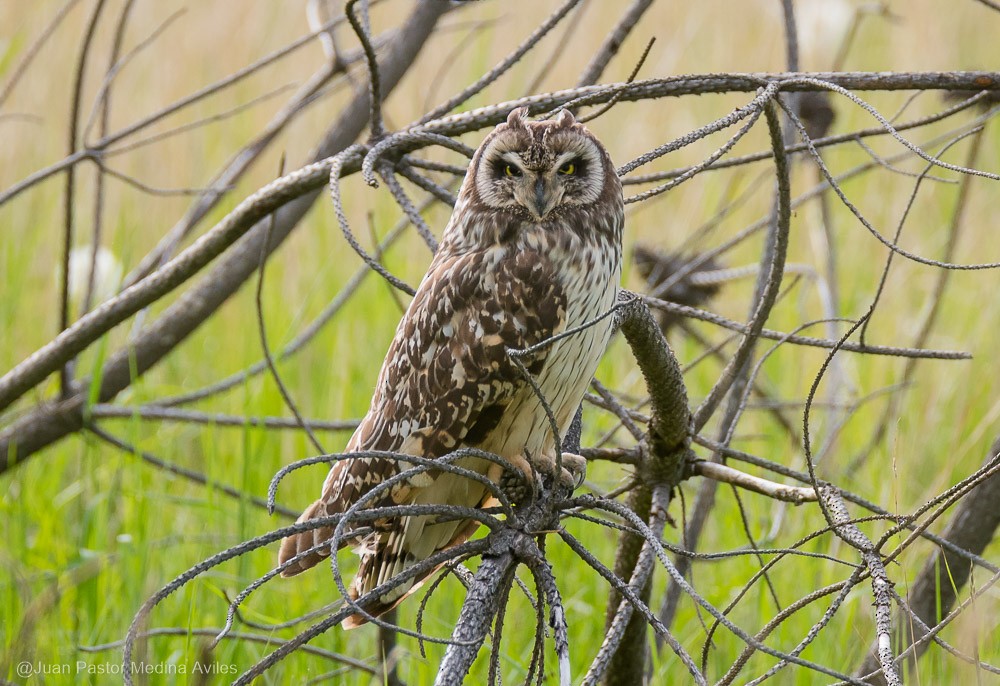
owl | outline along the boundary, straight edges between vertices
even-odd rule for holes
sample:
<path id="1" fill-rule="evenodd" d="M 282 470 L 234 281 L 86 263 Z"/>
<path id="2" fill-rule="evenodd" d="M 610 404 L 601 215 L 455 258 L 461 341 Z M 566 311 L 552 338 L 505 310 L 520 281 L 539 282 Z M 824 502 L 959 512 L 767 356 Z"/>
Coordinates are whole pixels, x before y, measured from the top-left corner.
<path id="1" fill-rule="evenodd" d="M 616 303 L 620 277 L 624 207 L 621 183 L 606 149 L 568 110 L 547 121 L 528 121 L 526 108 L 518 108 L 485 138 L 471 161 L 453 213 L 431 263 L 397 329 L 380 372 L 369 410 L 346 447 L 346 452 L 386 451 L 434 459 L 466 446 L 494 453 L 530 479 L 545 474 L 572 488 L 582 482 L 586 464 L 581 456 L 564 453 L 558 475 L 552 424 L 539 395 L 549 404 L 561 439 L 566 434 L 612 333 L 612 317 L 603 317 Z M 342 541 L 360 555 L 359 571 L 347 591 L 354 599 L 438 551 L 466 542 L 479 525 L 474 521 L 440 521 L 434 516 L 409 516 L 378 522 L 374 531 Z M 320 498 L 304 511 L 298 521 L 342 513 L 378 484 L 408 467 L 394 459 L 358 457 L 337 462 L 326 477 Z M 483 483 L 449 472 L 430 470 L 399 484 L 370 506 L 427 505 L 489 506 L 492 497 Z M 278 555 L 281 563 L 332 538 L 333 530 L 323 527 L 284 538 Z M 379 597 L 366 611 L 375 617 L 390 610 L 422 584 L 433 570 Z M 503 471 L 496 464 L 471 456 L 456 463 L 498 481 Z M 308 555 L 282 572 L 291 577 L 317 564 L 332 552 L 329 547 Z M 508 350 L 523 350 L 580 327 L 515 362 Z M 366 621 L 356 613 L 342 624 L 350 629 Z"/>

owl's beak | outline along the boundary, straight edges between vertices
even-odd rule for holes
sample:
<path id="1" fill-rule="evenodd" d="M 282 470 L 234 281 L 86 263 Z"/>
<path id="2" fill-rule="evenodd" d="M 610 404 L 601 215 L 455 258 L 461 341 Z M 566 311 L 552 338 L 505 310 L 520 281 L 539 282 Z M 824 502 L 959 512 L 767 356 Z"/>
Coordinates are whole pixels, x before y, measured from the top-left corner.
<path id="1" fill-rule="evenodd" d="M 551 192 L 546 183 L 544 178 L 541 176 L 535 180 L 534 189 L 533 206 L 530 208 L 538 219 L 543 219 L 555 205 L 558 199 L 555 193 Z"/>

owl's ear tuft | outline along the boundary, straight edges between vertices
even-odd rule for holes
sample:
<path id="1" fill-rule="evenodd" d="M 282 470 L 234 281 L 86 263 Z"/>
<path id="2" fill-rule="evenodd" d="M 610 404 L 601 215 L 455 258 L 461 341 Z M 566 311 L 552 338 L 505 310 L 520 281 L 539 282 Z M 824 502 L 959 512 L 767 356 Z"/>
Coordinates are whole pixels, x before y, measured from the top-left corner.
<path id="1" fill-rule="evenodd" d="M 529 112 L 528 108 L 522 106 L 511 111 L 507 119 L 507 125 L 514 129 L 523 129 L 525 126 Z"/>
<path id="2" fill-rule="evenodd" d="M 561 128 L 568 128 L 572 126 L 576 123 L 576 119 L 571 111 L 567 109 L 562 109 L 557 116 L 555 121 L 557 126 Z"/>

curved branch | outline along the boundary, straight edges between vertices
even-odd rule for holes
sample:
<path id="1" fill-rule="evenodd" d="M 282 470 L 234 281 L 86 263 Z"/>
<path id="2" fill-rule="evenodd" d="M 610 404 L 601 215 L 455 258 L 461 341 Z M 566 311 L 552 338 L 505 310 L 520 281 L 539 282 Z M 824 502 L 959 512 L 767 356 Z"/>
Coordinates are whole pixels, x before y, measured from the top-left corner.
<path id="1" fill-rule="evenodd" d="M 768 101 L 765 110 L 774 155 L 777 180 L 777 208 L 767 244 L 772 247 L 765 284 L 750 322 L 737 350 L 730 359 L 717 382 L 693 415 L 692 426 L 695 433 L 703 427 L 737 378 L 740 371 L 748 361 L 778 295 L 782 278 L 787 251 L 791 213 L 789 169 L 784 149 L 784 142 L 776 107 L 773 101 Z"/>
<path id="2" fill-rule="evenodd" d="M 680 367 L 658 324 L 642 300 L 630 293 L 622 293 L 619 300 L 626 303 L 617 314 L 620 326 L 646 382 L 652 408 L 647 434 L 642 443 L 636 472 L 640 483 L 629 495 L 628 507 L 640 518 L 662 531 L 671 490 L 684 478 L 685 465 L 690 452 L 689 443 L 690 415 L 687 393 Z M 647 623 L 645 617 L 632 614 L 632 605 L 624 600 L 618 591 L 613 590 L 609 595 L 606 619 L 606 630 L 621 633 L 616 647 L 608 644 L 615 653 L 605 666 L 605 684 L 640 683 L 645 672 Z M 648 604 L 651 585 L 652 557 L 648 541 L 640 534 L 623 532 L 618 544 L 614 572 L 619 579 L 631 579 L 640 602 Z M 653 501 L 655 492 L 661 492 L 660 509 L 653 518 Z M 641 573 L 648 561 L 648 573 Z"/>

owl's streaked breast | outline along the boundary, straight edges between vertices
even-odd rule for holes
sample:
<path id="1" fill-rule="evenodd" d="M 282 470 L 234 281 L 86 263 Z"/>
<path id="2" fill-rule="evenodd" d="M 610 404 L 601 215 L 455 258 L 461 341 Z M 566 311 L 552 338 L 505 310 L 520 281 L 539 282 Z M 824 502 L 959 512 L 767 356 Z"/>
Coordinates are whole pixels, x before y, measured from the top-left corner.
<path id="1" fill-rule="evenodd" d="M 578 232 L 570 225 L 551 224 L 522 229 L 519 243 L 549 259 L 566 299 L 566 322 L 557 334 L 581 326 L 606 314 L 615 304 L 619 289 L 621 266 L 621 214 L 612 214 L 599 220 L 612 223 L 606 232 Z M 560 432 L 560 438 L 564 437 L 608 344 L 612 332 L 613 318 L 609 316 L 576 333 L 556 341 L 549 349 L 544 367 L 536 379 L 538 387 L 553 413 Z M 550 454 L 554 452 L 554 443 L 545 409 L 534 390 L 526 385 L 511 402 L 499 424 L 478 447 L 503 456 Z"/>

